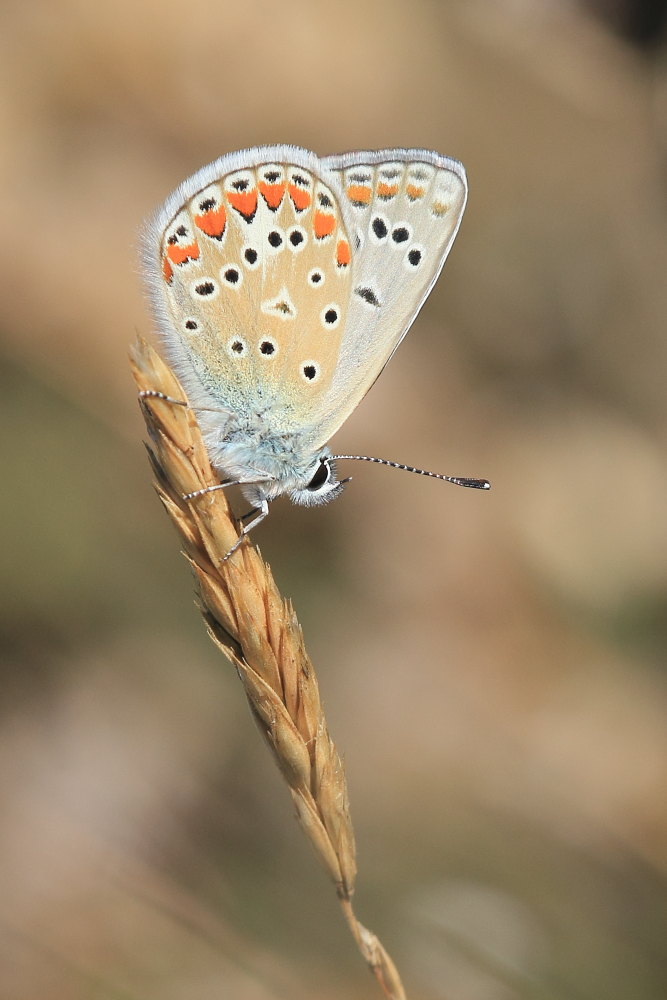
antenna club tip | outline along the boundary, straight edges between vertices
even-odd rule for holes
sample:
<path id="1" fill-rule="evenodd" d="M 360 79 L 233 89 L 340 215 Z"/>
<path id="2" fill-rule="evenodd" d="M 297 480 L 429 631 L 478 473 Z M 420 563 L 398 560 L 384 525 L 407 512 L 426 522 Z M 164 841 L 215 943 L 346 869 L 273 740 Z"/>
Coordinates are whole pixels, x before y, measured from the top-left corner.
<path id="1" fill-rule="evenodd" d="M 476 479 L 472 478 L 456 477 L 453 481 L 458 485 L 470 488 L 485 490 L 491 490 L 491 485 L 489 481 L 485 479 Z"/>

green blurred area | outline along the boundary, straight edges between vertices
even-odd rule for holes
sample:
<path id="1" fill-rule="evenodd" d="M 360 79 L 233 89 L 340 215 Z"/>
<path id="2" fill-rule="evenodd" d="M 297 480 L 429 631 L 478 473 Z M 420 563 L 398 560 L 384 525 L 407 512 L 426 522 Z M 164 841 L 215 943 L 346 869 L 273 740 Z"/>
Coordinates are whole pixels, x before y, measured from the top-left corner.
<path id="1" fill-rule="evenodd" d="M 289 799 L 252 723 L 233 670 L 206 639 L 177 539 L 153 492 L 126 351 L 136 332 L 151 332 L 135 251 L 139 224 L 181 179 L 226 151 L 260 143 L 295 142 L 323 154 L 354 148 L 423 145 L 463 160 L 470 179 L 470 205 L 444 274 L 391 366 L 336 438 L 336 448 L 493 481 L 489 496 L 364 466 L 336 504 L 308 511 L 278 502 L 256 538 L 302 622 L 334 737 L 346 763 L 359 855 L 358 914 L 378 934 L 399 965 L 409 996 L 433 1000 L 658 1000 L 667 994 L 667 755 L 665 645 L 667 607 L 666 308 L 665 39 L 641 50 L 575 4 L 393 1 L 326 5 L 209 2 L 94 5 L 44 1 L 0 10 L 1 346 L 0 432 L 4 459 L 0 767 L 0 997 L 4 1000 L 377 997 L 339 915 L 335 895 L 293 820 Z"/>

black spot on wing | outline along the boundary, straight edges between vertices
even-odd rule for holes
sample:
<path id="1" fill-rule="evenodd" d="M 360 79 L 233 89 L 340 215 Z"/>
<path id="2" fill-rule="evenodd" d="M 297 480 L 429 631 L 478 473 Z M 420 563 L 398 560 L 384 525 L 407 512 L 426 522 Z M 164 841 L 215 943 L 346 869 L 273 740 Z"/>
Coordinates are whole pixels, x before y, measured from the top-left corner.
<path id="1" fill-rule="evenodd" d="M 359 286 L 355 290 L 355 294 L 357 295 L 370 305 L 379 308 L 381 304 L 372 288 Z"/>

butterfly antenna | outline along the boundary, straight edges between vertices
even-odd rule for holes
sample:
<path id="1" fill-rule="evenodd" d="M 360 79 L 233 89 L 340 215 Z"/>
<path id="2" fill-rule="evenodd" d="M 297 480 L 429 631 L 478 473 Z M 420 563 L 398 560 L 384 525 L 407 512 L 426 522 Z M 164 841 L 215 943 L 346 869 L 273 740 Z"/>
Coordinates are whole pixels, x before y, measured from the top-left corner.
<path id="1" fill-rule="evenodd" d="M 490 490 L 491 486 L 489 481 L 485 479 L 481 479 L 462 477 L 454 477 L 436 473 L 388 460 L 369 456 L 355 455 L 334 455 L 331 460 L 356 460 L 370 462 L 387 466 L 393 468 L 449 482 L 464 487 L 486 490 Z"/>

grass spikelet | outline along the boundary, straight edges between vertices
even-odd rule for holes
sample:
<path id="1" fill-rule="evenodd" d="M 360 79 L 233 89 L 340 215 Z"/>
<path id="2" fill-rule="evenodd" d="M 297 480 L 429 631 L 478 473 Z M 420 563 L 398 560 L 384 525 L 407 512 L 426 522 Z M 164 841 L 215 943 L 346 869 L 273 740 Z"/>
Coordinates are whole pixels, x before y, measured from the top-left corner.
<path id="1" fill-rule="evenodd" d="M 150 438 L 149 452 L 160 499 L 181 536 L 184 552 L 194 573 L 199 603 L 210 637 L 235 666 L 254 717 L 289 788 L 299 822 L 336 887 L 346 921 L 363 956 L 388 999 L 404 1000 L 405 994 L 396 968 L 376 936 L 357 921 L 352 905 L 356 874 L 354 833 L 350 819 L 346 781 L 342 763 L 328 731 L 313 667 L 305 649 L 302 632 L 290 603 L 283 599 L 258 551 L 247 540 L 227 563 L 221 561 L 238 537 L 238 529 L 222 489 L 187 502 L 181 496 L 217 483 L 193 412 L 188 408 L 155 398 L 140 399 Z M 132 369 L 139 390 L 155 390 L 180 401 L 187 398 L 173 373 L 149 345 L 140 340 L 132 349 Z"/>

